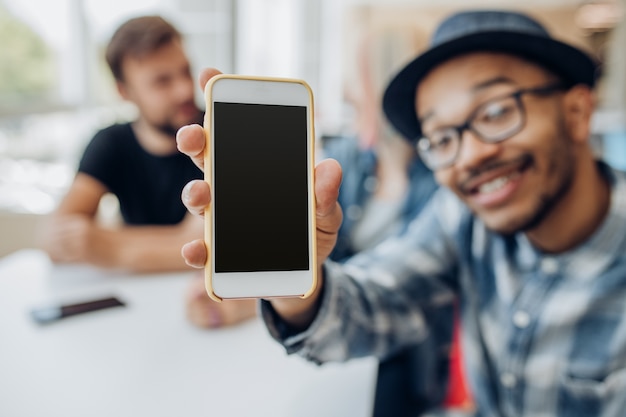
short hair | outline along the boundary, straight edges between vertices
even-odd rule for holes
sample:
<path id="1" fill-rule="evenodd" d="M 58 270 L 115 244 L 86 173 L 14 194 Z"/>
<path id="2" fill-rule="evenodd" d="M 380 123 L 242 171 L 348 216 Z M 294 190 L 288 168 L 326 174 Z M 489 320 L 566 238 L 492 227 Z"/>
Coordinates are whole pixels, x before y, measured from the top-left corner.
<path id="1" fill-rule="evenodd" d="M 130 19 L 121 25 L 114 33 L 106 49 L 105 56 L 106 60 L 115 79 L 119 81 L 123 81 L 122 62 L 127 57 L 140 58 L 154 52 L 163 46 L 168 44 L 173 41 L 182 39 L 180 32 L 169 22 L 159 16 L 143 16 Z"/>

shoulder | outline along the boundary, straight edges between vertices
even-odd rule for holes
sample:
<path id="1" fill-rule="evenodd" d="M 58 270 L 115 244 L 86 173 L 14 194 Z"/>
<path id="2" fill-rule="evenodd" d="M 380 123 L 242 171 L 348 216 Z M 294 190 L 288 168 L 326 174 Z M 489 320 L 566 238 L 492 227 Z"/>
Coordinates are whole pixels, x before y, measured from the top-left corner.
<path id="1" fill-rule="evenodd" d="M 94 140 L 113 139 L 118 138 L 122 138 L 135 137 L 130 123 L 125 123 L 123 124 L 114 124 L 107 127 L 101 129 L 96 132 L 94 136 Z"/>
<path id="2" fill-rule="evenodd" d="M 101 129 L 96 132 L 86 148 L 86 152 L 102 152 L 113 151 L 114 149 L 125 148 L 132 146 L 134 135 L 133 131 L 129 123 L 124 124 L 115 124 Z"/>
<path id="3" fill-rule="evenodd" d="M 107 165 L 109 161 L 113 159 L 119 162 L 119 158 L 129 153 L 132 153 L 133 141 L 134 135 L 130 124 L 116 124 L 104 128 L 96 132 L 85 148 L 79 166 L 81 170 L 86 170 L 88 166 L 93 166 L 102 164 Z"/>

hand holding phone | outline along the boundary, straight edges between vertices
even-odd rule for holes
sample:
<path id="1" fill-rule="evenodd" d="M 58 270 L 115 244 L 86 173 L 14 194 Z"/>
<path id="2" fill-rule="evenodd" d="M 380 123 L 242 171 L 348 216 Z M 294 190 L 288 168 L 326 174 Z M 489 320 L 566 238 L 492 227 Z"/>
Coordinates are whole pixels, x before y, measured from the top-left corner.
<path id="1" fill-rule="evenodd" d="M 212 201 L 205 214 L 205 243 L 208 249 L 208 260 L 205 269 L 205 283 L 208 295 L 217 300 L 224 298 L 306 297 L 315 290 L 317 279 L 315 202 L 313 178 L 314 160 L 313 101 L 311 89 L 302 80 L 217 75 L 208 82 L 205 89 L 206 109 L 204 128 L 207 140 L 204 157 L 205 179 L 211 186 Z"/>

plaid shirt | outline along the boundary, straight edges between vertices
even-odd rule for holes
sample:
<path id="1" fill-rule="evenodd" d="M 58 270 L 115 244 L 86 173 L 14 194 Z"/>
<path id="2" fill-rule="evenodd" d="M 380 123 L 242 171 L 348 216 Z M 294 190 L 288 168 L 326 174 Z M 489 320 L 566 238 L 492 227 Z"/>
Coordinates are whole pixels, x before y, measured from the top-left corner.
<path id="1" fill-rule="evenodd" d="M 463 351 L 466 371 L 479 416 L 569 417 L 626 416 L 626 175 L 599 164 L 612 186 L 610 210 L 604 222 L 587 241 L 571 251 L 555 255 L 544 254 L 536 250 L 522 233 L 506 237 L 490 232 L 449 190 L 439 190 L 427 208 L 402 238 L 385 242 L 374 250 L 360 255 L 347 265 L 326 263 L 324 289 L 317 317 L 305 332 L 294 334 L 280 321 L 267 302 L 262 302 L 262 314 L 270 332 L 291 353 L 296 352 L 314 362 L 339 361 L 366 355 L 385 356 L 404 345 L 433 337 L 448 343 L 440 334 L 449 334 L 449 327 L 438 313 L 457 299 L 461 308 Z"/>

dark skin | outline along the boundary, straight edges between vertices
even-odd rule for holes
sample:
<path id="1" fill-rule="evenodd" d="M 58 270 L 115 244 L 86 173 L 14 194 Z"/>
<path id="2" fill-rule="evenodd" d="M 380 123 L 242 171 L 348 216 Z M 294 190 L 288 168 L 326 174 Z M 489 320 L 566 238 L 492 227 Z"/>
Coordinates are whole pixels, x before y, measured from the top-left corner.
<path id="1" fill-rule="evenodd" d="M 453 166 L 435 171 L 437 181 L 457 194 L 468 206 L 492 230 L 503 233 L 525 232 L 530 241 L 543 252 L 558 253 L 571 249 L 586 239 L 598 227 L 605 216 L 609 205 L 609 187 L 597 169 L 594 155 L 589 144 L 590 124 L 594 103 L 593 94 L 587 86 L 579 85 L 566 91 L 556 92 L 547 96 L 527 95 L 521 97 L 527 114 L 524 128 L 512 137 L 502 142 L 490 144 L 479 141 L 471 131 L 464 132 L 459 158 Z M 442 125 L 462 123 L 475 107 L 496 96 L 509 93 L 518 89 L 545 85 L 555 81 L 555 76 L 534 64 L 510 55 L 490 53 L 474 53 L 455 58 L 440 65 L 423 79 L 418 92 L 416 105 L 421 120 L 427 113 L 431 116 L 422 124 L 425 134 Z M 487 192 L 498 180 L 505 183 Z"/>
<path id="2" fill-rule="evenodd" d="M 546 97 L 523 97 L 527 118 L 525 127 L 511 138 L 496 144 L 484 144 L 470 132 L 464 133 L 460 154 L 454 165 L 436 172 L 437 181 L 452 190 L 493 230 L 504 233 L 523 231 L 536 247 L 546 252 L 557 253 L 571 249 L 585 240 L 596 230 L 606 215 L 610 201 L 609 186 L 598 171 L 589 141 L 591 116 L 593 111 L 593 94 L 587 86 L 576 86 L 568 90 Z M 539 66 L 506 54 L 472 53 L 446 61 L 431 71 L 419 85 L 416 104 L 418 118 L 424 119 L 423 128 L 425 132 L 442 126 L 462 124 L 475 107 L 495 96 L 522 88 L 534 87 L 553 81 L 554 76 Z M 322 265 L 333 248 L 341 221 L 341 209 L 336 201 L 341 180 L 341 169 L 335 160 L 325 160 L 318 164 L 315 171 L 317 210 L 318 265 Z M 272 305 L 285 321 L 297 328 L 306 328 L 315 316 L 319 290 L 307 299 L 272 299 Z M 177 139 L 179 150 L 190 156 L 201 169 L 205 137 L 201 126 L 193 125 L 180 129 Z M 201 216 L 210 202 L 210 189 L 206 182 L 196 181 L 188 184 L 183 194 L 183 201 L 191 213 Z M 206 248 L 202 239 L 185 244 L 181 252 L 188 265 L 203 269 L 207 258 Z M 209 68 L 200 77 L 200 87 L 219 71 Z"/>

